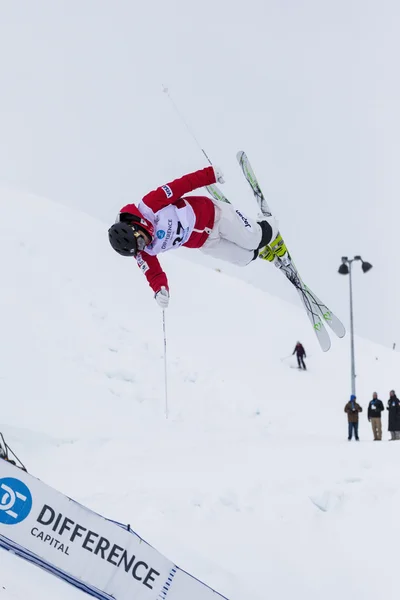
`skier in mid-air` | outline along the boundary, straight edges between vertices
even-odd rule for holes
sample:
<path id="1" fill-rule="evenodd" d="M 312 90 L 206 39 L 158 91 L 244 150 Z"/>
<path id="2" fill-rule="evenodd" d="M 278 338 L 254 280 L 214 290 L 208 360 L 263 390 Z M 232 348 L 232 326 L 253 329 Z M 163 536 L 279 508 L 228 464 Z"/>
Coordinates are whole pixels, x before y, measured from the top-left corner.
<path id="1" fill-rule="evenodd" d="M 278 226 L 273 216 L 267 217 L 260 215 L 258 221 L 246 217 L 230 203 L 222 202 L 203 196 L 183 196 L 188 193 L 199 188 L 216 183 L 224 183 L 223 175 L 217 167 L 211 166 L 184 176 L 158 188 L 144 196 L 138 205 L 128 204 L 121 209 L 116 223 L 109 228 L 109 240 L 114 250 L 123 256 L 133 256 L 155 294 L 155 298 L 159 306 L 164 309 L 169 305 L 169 289 L 167 277 L 157 258 L 158 254 L 180 246 L 199 249 L 204 253 L 240 266 L 246 266 L 257 258 L 260 249 L 268 245 L 272 257 L 275 246 L 279 244 Z"/>
<path id="2" fill-rule="evenodd" d="M 297 342 L 293 352 L 292 355 L 296 354 L 297 358 L 298 366 L 299 369 L 304 368 L 302 369 L 306 370 L 306 366 L 304 360 L 306 356 L 306 354 L 305 350 L 303 346 L 300 342 Z"/>

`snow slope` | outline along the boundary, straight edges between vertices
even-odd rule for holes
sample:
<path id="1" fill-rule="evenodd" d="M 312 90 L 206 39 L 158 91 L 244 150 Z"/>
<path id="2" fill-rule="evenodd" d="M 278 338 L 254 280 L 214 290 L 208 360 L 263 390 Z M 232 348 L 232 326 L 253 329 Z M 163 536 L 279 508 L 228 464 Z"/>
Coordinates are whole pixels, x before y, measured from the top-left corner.
<path id="1" fill-rule="evenodd" d="M 322 355 L 304 312 L 246 283 L 182 259 L 192 251 L 184 249 L 161 257 L 170 279 L 171 303 L 167 313 L 169 401 L 170 418 L 165 420 L 162 316 L 136 264 L 113 253 L 107 241 L 107 226 L 82 213 L 48 201 L 2 189 L 0 234 L 2 343 L 0 347 L 1 431 L 32 474 L 105 516 L 129 523 L 141 536 L 176 563 L 233 600 L 295 597 L 313 599 L 397 597 L 396 589 L 399 485 L 397 444 L 374 444 L 365 413 L 360 425 L 361 444 L 348 444 L 343 409 L 349 393 L 348 339 L 334 340 L 332 351 Z M 30 598 L 74 598 L 79 592 L 2 551 L 0 563 L 0 598 L 21 600 L 27 596 L 26 580 L 31 577 Z M 358 397 L 365 410 L 374 389 L 385 402 L 399 371 L 399 355 L 374 344 L 357 340 Z M 290 353 L 299 338 L 309 353 L 307 374 L 288 367 L 294 359 L 280 360 Z M 318 273 L 310 284 L 318 294 Z M 273 277 L 270 265 L 265 265 L 265 277 Z"/>

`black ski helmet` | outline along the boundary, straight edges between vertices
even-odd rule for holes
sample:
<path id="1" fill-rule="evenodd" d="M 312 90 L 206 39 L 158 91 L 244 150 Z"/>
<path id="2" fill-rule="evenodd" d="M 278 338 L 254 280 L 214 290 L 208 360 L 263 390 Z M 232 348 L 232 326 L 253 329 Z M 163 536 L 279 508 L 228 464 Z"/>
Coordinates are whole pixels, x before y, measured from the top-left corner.
<path id="1" fill-rule="evenodd" d="M 139 252 L 143 251 L 147 244 L 151 243 L 154 237 L 154 225 L 142 215 L 137 206 L 133 204 L 129 204 L 124 207 L 118 215 L 115 224 L 108 230 L 110 243 L 114 250 L 123 256 L 132 256 L 136 257 Z"/>
<path id="2" fill-rule="evenodd" d="M 146 241 L 142 233 L 139 229 L 135 229 L 126 223 L 122 222 L 119 222 L 112 225 L 108 231 L 109 239 L 111 245 L 116 252 L 123 256 L 135 256 L 146 247 Z"/>

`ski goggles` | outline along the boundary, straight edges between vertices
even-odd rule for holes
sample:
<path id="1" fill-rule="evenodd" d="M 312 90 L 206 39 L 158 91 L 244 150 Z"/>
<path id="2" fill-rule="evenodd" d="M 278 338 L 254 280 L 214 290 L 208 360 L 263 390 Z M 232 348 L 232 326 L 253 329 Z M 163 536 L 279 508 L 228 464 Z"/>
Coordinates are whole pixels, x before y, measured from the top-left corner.
<path id="1" fill-rule="evenodd" d="M 134 257 L 138 253 L 144 250 L 146 246 L 146 241 L 143 234 L 140 230 L 135 229 L 135 225 L 131 226 L 134 236 L 136 240 L 136 250 L 134 253 Z"/>

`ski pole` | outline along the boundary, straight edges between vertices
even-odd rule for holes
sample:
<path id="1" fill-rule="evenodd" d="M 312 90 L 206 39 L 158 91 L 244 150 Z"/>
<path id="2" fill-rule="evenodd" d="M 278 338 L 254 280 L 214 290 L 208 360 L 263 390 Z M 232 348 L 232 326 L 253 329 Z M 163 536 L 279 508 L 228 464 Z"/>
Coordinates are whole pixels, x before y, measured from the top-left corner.
<path id="1" fill-rule="evenodd" d="M 182 122 L 193 139 L 198 147 L 201 151 L 210 165 L 212 166 L 212 162 L 205 151 L 202 147 L 196 136 L 181 112 L 172 98 L 167 87 L 163 85 L 163 91 L 168 97 L 173 107 L 179 118 Z"/>
<path id="2" fill-rule="evenodd" d="M 167 420 L 168 418 L 168 399 L 167 376 L 167 348 L 166 327 L 165 310 L 163 310 L 163 327 L 164 349 L 164 371 L 165 405 L 165 414 Z"/>

